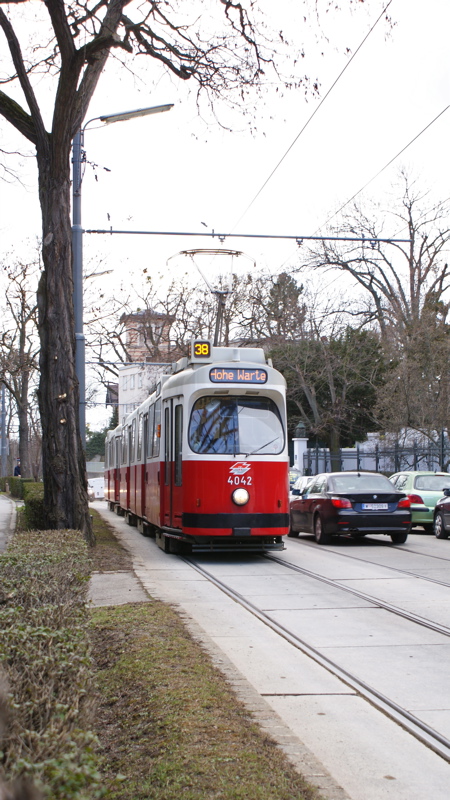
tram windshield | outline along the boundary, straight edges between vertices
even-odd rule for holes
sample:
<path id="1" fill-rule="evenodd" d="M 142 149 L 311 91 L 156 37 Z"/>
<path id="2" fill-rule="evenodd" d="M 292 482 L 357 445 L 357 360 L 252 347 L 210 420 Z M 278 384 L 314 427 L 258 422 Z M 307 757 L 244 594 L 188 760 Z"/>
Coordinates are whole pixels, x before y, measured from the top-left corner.
<path id="1" fill-rule="evenodd" d="M 283 426 L 277 406 L 269 397 L 247 397 L 231 396 L 227 397 L 205 396 L 195 402 L 191 415 L 188 437 L 190 446 L 194 452 L 205 454 L 245 454 L 246 457 L 253 454 L 261 455 L 278 454 L 282 452 L 285 440 Z"/>

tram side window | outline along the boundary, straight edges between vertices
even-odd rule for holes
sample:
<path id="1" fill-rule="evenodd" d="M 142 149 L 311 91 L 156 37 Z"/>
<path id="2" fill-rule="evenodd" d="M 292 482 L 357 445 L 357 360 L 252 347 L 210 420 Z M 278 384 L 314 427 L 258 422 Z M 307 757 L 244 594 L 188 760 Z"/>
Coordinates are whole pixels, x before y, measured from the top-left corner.
<path id="1" fill-rule="evenodd" d="M 170 418 L 170 408 L 166 406 L 164 417 L 164 452 L 165 468 L 164 472 L 165 480 L 165 485 L 169 485 L 170 479 L 170 448 L 171 441 Z"/>
<path id="2" fill-rule="evenodd" d="M 106 444 L 105 451 L 105 459 L 104 468 L 107 469 L 109 468 L 109 453 L 110 443 L 109 440 Z"/>
<path id="3" fill-rule="evenodd" d="M 183 422 L 183 406 L 179 404 L 175 406 L 175 468 L 174 481 L 176 486 L 182 486 L 182 444 Z"/>
<path id="4" fill-rule="evenodd" d="M 136 460 L 138 464 L 141 462 L 142 454 L 143 428 L 144 414 L 140 413 L 138 418 L 137 435 Z"/>
<path id="5" fill-rule="evenodd" d="M 155 405 L 151 405 L 149 409 L 148 430 L 148 436 L 147 455 L 150 459 L 153 455 L 153 445 L 154 425 L 155 409 Z"/>
<path id="6" fill-rule="evenodd" d="M 153 437 L 153 447 L 152 451 L 153 457 L 159 456 L 160 452 L 160 446 L 161 424 L 161 401 L 162 400 L 158 399 L 155 404 L 154 430 Z"/>
<path id="7" fill-rule="evenodd" d="M 143 455 L 143 460 L 145 464 L 148 456 L 148 413 L 143 415 L 142 438 L 141 436 Z"/>
<path id="8" fill-rule="evenodd" d="M 115 466 L 119 468 L 121 461 L 121 438 L 122 437 L 118 436 L 115 439 Z"/>
<path id="9" fill-rule="evenodd" d="M 122 435 L 122 464 L 126 464 L 127 462 L 128 444 L 128 432 L 127 428 L 125 428 Z"/>

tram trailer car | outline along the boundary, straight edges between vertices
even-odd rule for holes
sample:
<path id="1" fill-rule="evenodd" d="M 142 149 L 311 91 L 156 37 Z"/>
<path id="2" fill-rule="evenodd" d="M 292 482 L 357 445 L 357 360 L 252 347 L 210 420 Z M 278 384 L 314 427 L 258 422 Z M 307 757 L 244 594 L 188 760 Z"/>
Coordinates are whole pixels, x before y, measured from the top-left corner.
<path id="1" fill-rule="evenodd" d="M 105 496 L 111 509 L 124 516 L 144 534 L 154 535 L 160 547 L 167 552 L 176 552 L 180 544 L 189 545 L 192 552 L 260 552 L 284 549 L 283 537 L 289 532 L 287 431 L 286 422 L 286 389 L 284 377 L 266 360 L 263 349 L 215 347 L 207 340 L 190 342 L 190 356 L 177 361 L 168 373 L 161 376 L 153 393 L 114 430 L 108 432 L 106 440 L 105 469 Z"/>

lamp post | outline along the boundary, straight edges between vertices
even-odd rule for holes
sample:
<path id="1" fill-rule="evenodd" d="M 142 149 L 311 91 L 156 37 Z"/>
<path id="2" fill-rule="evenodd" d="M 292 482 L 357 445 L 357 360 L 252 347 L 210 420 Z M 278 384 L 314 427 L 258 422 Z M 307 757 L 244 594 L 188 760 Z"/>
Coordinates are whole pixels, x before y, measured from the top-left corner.
<path id="1" fill-rule="evenodd" d="M 73 166 L 72 197 L 72 242 L 73 264 L 73 296 L 76 347 L 75 360 L 75 367 L 79 385 L 79 418 L 80 434 L 83 446 L 85 449 L 86 433 L 85 363 L 85 339 L 83 331 L 83 254 L 82 250 L 83 230 L 81 223 L 81 190 L 83 175 L 83 166 L 85 162 L 84 139 L 84 133 L 88 125 L 96 120 L 108 124 L 172 110 L 173 104 L 166 104 L 114 114 L 105 115 L 90 119 L 86 124 L 77 131 L 73 140 L 72 162 Z"/>

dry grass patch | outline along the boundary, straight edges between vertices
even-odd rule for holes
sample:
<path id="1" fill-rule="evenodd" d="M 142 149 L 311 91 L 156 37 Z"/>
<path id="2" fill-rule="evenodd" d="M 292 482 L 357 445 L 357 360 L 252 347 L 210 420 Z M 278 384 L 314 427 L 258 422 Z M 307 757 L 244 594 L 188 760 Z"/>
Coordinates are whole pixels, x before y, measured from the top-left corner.
<path id="1" fill-rule="evenodd" d="M 311 800 L 320 797 L 298 774 L 278 747 L 249 719 L 249 715 L 201 647 L 191 636 L 176 613 L 168 606 L 155 601 L 149 604 L 137 604 L 96 610 L 93 614 L 93 648 L 100 702 L 98 709 L 96 731 L 103 748 L 103 771 L 107 784 L 122 775 L 121 782 L 107 792 L 111 800 L 178 800 L 182 791 L 183 800 L 241 800 Z"/>
<path id="2" fill-rule="evenodd" d="M 91 508 L 90 511 L 92 518 L 94 534 L 96 539 L 96 545 L 92 548 L 91 553 L 94 571 L 102 572 L 128 570 L 132 570 L 132 559 L 129 553 L 120 543 L 112 528 L 102 517 L 96 510 Z"/>

